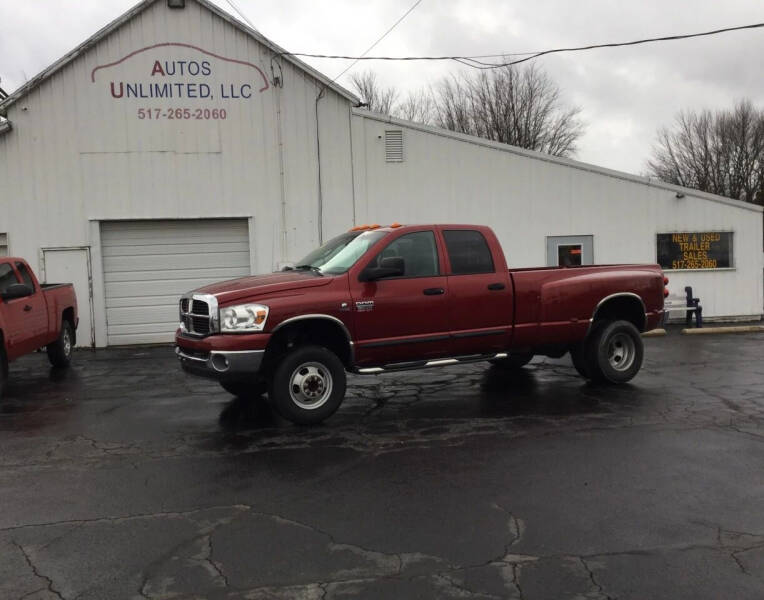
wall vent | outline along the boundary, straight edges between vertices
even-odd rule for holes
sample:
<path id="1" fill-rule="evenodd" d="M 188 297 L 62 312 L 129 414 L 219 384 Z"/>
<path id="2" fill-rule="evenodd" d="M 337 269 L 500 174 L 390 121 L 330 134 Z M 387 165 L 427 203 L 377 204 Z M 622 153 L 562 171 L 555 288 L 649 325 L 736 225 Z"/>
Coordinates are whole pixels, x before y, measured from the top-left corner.
<path id="1" fill-rule="evenodd" d="M 8 239 L 6 233 L 0 233 L 0 256 L 8 256 Z"/>
<path id="2" fill-rule="evenodd" d="M 385 158 L 386 162 L 403 162 L 404 157 L 403 150 L 403 134 L 402 130 L 385 130 Z"/>

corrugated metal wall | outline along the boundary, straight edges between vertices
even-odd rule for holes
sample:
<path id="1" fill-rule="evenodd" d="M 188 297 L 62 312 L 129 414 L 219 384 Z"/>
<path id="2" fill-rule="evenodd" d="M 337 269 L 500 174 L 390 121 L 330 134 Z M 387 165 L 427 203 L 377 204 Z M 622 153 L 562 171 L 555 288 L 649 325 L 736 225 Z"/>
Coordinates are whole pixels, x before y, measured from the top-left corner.
<path id="1" fill-rule="evenodd" d="M 381 118 L 364 111 L 356 111 L 353 118 L 356 210 L 359 222 L 391 223 L 460 222 L 488 224 L 494 228 L 505 249 L 510 267 L 528 267 L 546 264 L 546 236 L 594 235 L 594 263 L 656 262 L 656 233 L 684 231 L 734 231 L 735 268 L 728 270 L 670 272 L 671 289 L 684 296 L 684 285 L 691 285 L 704 306 L 704 315 L 759 316 L 762 312 L 762 211 L 710 200 L 685 190 L 685 197 L 677 200 L 675 191 L 636 181 L 615 172 L 610 176 L 579 163 L 568 166 L 467 137 Z M 403 162 L 389 162 L 385 159 L 385 130 L 403 130 Z"/>
<path id="2" fill-rule="evenodd" d="M 0 204 L 0 232 L 8 232 L 12 251 L 37 266 L 40 246 L 92 246 L 97 344 L 105 344 L 103 271 L 97 222 L 102 220 L 252 217 L 250 254 L 252 271 L 268 271 L 286 261 L 298 259 L 318 243 L 319 211 L 315 100 L 323 84 L 285 60 L 280 60 L 283 85 L 259 92 L 265 81 L 255 67 L 269 77 L 272 51 L 193 0 L 188 0 L 184 10 L 170 10 L 163 1 L 156 2 L 85 52 L 8 109 L 14 130 L 0 137 L 0 178 L 5 196 Z M 323 212 L 326 237 L 352 226 L 353 211 L 350 148 L 350 100 L 328 88 L 319 103 L 323 196 L 332 202 Z M 143 99 L 111 96 L 110 82 L 120 83 L 210 82 L 214 99 Z M 210 77 L 165 78 L 152 73 L 154 61 L 209 60 Z M 138 109 L 225 108 L 226 119 L 139 119 Z M 223 100 L 219 84 L 251 85 L 251 99 Z M 136 53 L 141 49 L 168 42 L 194 45 L 205 52 L 181 46 L 163 46 Z M 211 55 L 247 62 L 254 66 L 223 60 Z"/>

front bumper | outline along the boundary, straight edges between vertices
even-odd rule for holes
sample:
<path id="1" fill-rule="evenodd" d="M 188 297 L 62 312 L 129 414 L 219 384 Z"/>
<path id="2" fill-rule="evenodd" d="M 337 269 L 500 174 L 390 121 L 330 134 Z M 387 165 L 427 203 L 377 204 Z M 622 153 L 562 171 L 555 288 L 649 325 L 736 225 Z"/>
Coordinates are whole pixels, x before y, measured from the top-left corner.
<path id="1" fill-rule="evenodd" d="M 259 373 L 265 350 L 234 351 L 220 351 L 202 352 L 194 351 L 180 347 L 176 347 L 176 352 L 183 370 L 194 375 L 225 381 L 245 380 L 254 378 Z"/>

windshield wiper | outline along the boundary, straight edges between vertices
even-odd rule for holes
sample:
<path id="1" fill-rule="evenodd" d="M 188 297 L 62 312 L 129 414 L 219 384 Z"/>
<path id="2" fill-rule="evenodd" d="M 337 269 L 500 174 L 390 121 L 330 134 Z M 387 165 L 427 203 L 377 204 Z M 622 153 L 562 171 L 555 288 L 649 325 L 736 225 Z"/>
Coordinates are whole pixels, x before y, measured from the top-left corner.
<path id="1" fill-rule="evenodd" d="M 320 269 L 321 268 L 311 265 L 308 264 L 304 265 L 298 265 L 294 267 L 295 269 L 300 270 L 310 270 L 320 275 L 324 275 L 323 274 Z"/>

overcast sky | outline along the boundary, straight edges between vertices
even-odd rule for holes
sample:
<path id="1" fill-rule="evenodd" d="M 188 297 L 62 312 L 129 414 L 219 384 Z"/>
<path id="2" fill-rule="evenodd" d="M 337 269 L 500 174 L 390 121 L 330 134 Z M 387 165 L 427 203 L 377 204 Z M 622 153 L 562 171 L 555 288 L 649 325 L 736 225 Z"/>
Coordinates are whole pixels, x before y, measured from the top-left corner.
<path id="1" fill-rule="evenodd" d="M 723 108 L 746 96 L 764 108 L 764 28 L 691 40 L 544 57 L 537 61 L 560 85 L 566 102 L 581 107 L 586 129 L 575 159 L 634 173 L 643 172 L 658 126 L 670 124 L 679 109 Z M 764 21 L 763 0 L 643 0 L 636 2 L 609 0 L 536 0 L 532 2 L 501 0 L 424 0 L 372 53 L 384 55 L 471 55 L 520 52 L 703 31 Z M 22 2 L 0 1 L 0 85 L 9 93 L 135 4 L 135 0 L 30 0 Z M 260 0 L 233 0 L 262 34 L 291 51 L 359 55 L 408 9 L 414 0 L 344 0 L 264 2 Z M 453 63 L 359 63 L 350 73 L 372 67 L 384 83 L 406 90 L 432 85 L 442 77 L 463 68 Z M 309 60 L 314 66 L 332 78 L 347 65 L 343 61 Z M 226 0 L 213 0 L 225 10 L 233 12 Z M 339 82 L 349 86 L 346 75 Z"/>

